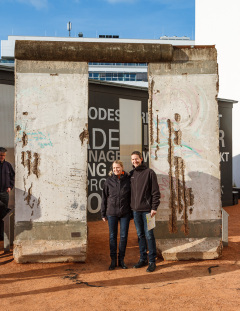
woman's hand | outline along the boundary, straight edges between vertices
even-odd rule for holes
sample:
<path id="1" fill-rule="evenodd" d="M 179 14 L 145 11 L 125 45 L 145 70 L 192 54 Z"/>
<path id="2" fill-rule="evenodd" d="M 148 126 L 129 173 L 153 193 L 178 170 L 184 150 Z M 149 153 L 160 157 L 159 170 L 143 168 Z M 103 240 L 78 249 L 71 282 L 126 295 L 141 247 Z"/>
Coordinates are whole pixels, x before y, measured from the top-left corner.
<path id="1" fill-rule="evenodd" d="M 105 222 L 107 219 L 108 218 L 104 217 L 101 219 Z"/>

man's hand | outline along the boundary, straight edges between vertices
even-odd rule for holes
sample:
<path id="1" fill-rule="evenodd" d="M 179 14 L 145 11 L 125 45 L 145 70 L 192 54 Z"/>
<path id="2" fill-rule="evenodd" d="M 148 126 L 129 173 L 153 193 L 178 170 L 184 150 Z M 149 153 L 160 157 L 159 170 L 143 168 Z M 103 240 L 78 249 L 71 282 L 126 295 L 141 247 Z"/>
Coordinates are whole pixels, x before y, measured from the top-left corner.
<path id="1" fill-rule="evenodd" d="M 12 188 L 7 188 L 7 193 L 10 193 L 11 189 Z"/>
<path id="2" fill-rule="evenodd" d="M 106 221 L 106 217 L 104 217 L 101 219 L 105 222 Z"/>
<path id="3" fill-rule="evenodd" d="M 151 210 L 151 218 L 156 215 L 157 211 L 153 210 Z"/>

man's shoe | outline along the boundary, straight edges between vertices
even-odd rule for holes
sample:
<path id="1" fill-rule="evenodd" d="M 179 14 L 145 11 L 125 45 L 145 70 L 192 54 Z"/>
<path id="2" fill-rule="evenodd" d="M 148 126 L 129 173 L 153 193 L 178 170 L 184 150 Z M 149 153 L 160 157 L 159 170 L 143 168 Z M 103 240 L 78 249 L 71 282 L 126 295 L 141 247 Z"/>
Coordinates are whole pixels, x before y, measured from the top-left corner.
<path id="1" fill-rule="evenodd" d="M 119 260 L 118 265 L 120 267 L 122 267 L 122 269 L 128 269 L 128 268 L 125 264 L 123 260 Z"/>
<path id="2" fill-rule="evenodd" d="M 109 265 L 109 270 L 114 270 L 116 266 L 116 259 L 112 259 L 111 262 L 110 267 Z"/>
<path id="3" fill-rule="evenodd" d="M 143 261 L 139 260 L 139 262 L 132 267 L 135 268 L 140 268 L 148 265 L 148 260 Z"/>
<path id="4" fill-rule="evenodd" d="M 156 264 L 154 263 L 152 263 L 150 262 L 148 267 L 146 271 L 149 272 L 153 272 L 156 268 Z"/>

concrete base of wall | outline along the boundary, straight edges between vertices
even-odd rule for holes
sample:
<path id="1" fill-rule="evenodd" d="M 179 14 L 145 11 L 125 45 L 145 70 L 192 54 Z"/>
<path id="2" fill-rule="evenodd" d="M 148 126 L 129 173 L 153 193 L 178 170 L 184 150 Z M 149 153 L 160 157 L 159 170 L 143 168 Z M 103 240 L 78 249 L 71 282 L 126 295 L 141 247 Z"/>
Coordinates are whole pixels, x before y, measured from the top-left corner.
<path id="1" fill-rule="evenodd" d="M 87 250 L 87 227 L 86 223 L 78 222 L 46 222 L 42 223 L 36 222 L 18 222 L 15 226 L 15 231 L 14 250 L 13 252 L 14 258 L 17 263 L 38 262 L 85 262 Z"/>
<path id="2" fill-rule="evenodd" d="M 86 243 L 82 243 L 78 241 L 54 241 L 38 240 L 33 241 L 24 241 L 14 242 L 14 258 L 17 263 L 36 263 L 67 262 L 85 262 L 86 258 Z"/>
<path id="3" fill-rule="evenodd" d="M 215 259 L 220 257 L 222 253 L 222 243 L 221 239 L 217 238 L 204 238 L 200 239 L 196 238 L 185 238 L 183 239 L 157 239 L 156 242 L 157 246 L 157 250 L 162 256 L 166 260 L 203 260 Z"/>
<path id="4" fill-rule="evenodd" d="M 212 219 L 210 220 L 204 220 L 188 221 L 188 225 L 189 231 L 187 238 L 206 238 L 204 237 L 220 238 L 222 234 L 222 219 Z M 156 226 L 154 230 L 154 234 L 156 239 L 184 239 L 187 237 L 186 236 L 182 229 L 183 225 L 182 219 L 178 221 L 176 221 L 176 231 L 178 232 L 173 233 L 169 232 L 169 221 L 156 221 Z M 159 207 L 160 212 L 161 214 L 161 210 Z"/>

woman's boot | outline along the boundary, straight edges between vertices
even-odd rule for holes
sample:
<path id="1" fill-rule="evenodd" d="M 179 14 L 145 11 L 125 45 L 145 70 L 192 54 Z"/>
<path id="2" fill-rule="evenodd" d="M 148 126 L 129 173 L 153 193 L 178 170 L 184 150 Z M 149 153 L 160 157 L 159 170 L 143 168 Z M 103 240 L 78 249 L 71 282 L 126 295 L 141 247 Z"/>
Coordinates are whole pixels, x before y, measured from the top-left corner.
<path id="1" fill-rule="evenodd" d="M 123 259 L 119 259 L 118 264 L 118 266 L 122 268 L 123 269 L 128 269 L 128 268 L 125 264 Z"/>
<path id="2" fill-rule="evenodd" d="M 116 258 L 112 258 L 111 261 L 111 263 L 109 267 L 109 270 L 114 270 L 117 264 L 117 259 Z"/>

